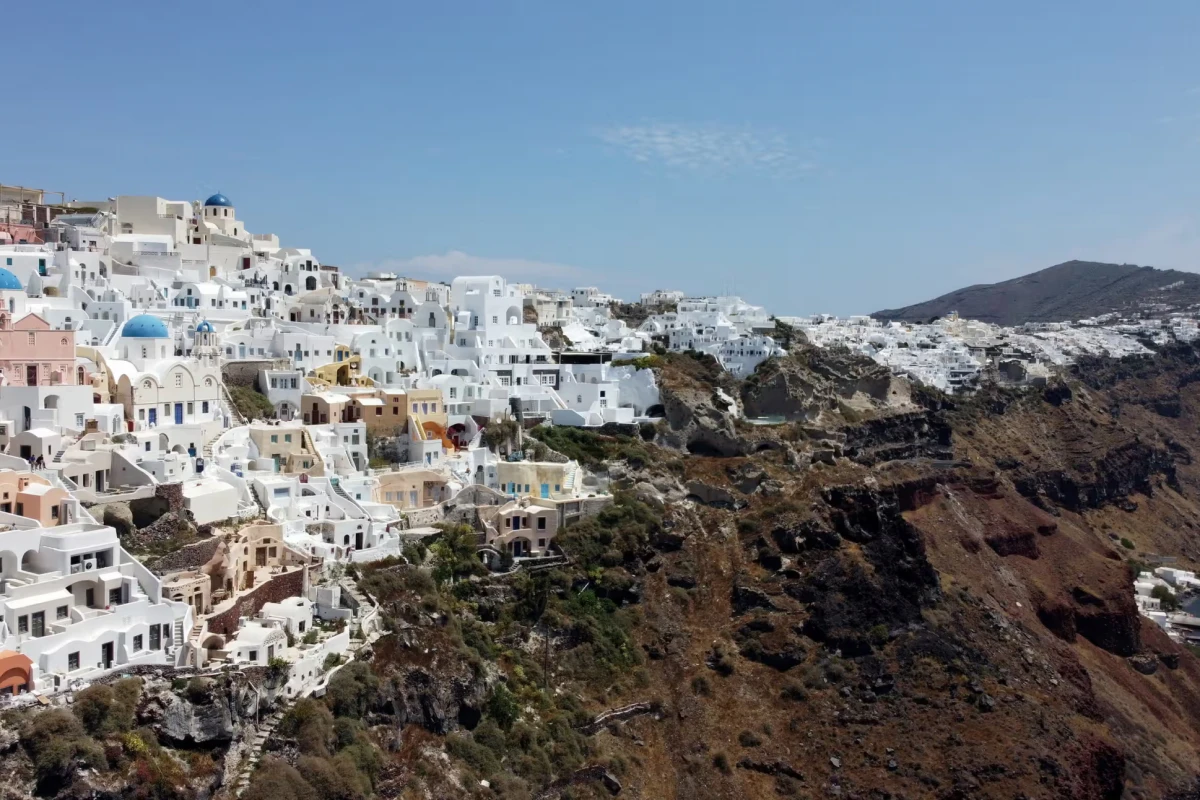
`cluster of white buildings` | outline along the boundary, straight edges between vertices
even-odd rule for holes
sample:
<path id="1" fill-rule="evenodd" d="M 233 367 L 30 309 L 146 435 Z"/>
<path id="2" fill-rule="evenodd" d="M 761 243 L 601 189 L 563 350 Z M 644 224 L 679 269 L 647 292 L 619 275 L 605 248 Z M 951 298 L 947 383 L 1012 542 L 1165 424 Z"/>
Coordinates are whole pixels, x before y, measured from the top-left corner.
<path id="1" fill-rule="evenodd" d="M 950 315 L 927 324 L 884 322 L 867 316 L 837 317 L 825 315 L 780 318 L 804 333 L 817 346 L 844 346 L 889 367 L 894 372 L 948 392 L 969 391 L 977 387 L 986 373 L 997 380 L 1018 383 L 1044 383 L 1054 369 L 1068 365 L 1081 355 L 1102 355 L 1116 358 L 1150 352 L 1137 338 L 1144 332 L 1114 319 L 1004 327 Z"/>
<path id="2" fill-rule="evenodd" d="M 523 431 L 537 422 L 581 426 L 636 423 L 662 413 L 653 371 L 613 362 L 641 355 L 652 344 L 713 352 L 736 371 L 775 350 L 756 330 L 766 315 L 732 298 L 697 302 L 635 331 L 611 315 L 616 299 L 592 286 L 556 293 L 487 275 L 441 283 L 376 272 L 356 279 L 269 234 L 253 233 L 221 193 L 198 202 L 131 196 L 50 204 L 39 190 L 0 191 L 0 652 L 0 694 L 56 691 L 131 665 L 187 666 L 292 664 L 289 692 L 319 681 L 325 656 L 346 650 L 350 627 L 361 626 L 371 613 L 336 576 L 338 564 L 399 555 L 408 539 L 432 534 L 451 509 L 473 504 L 482 558 L 497 567 L 552 555 L 555 532 L 608 498 L 574 461 L 536 460 Z M 201 528 L 201 536 L 150 570 L 127 551 L 103 506 L 159 504 Z M 542 334 L 549 328 L 563 333 L 553 350 Z"/>
<path id="3" fill-rule="evenodd" d="M 1174 596 L 1177 602 L 1182 604 L 1200 590 L 1200 580 L 1193 571 L 1161 566 L 1151 571 L 1142 571 L 1133 582 L 1134 598 L 1140 614 L 1154 621 L 1173 639 L 1182 643 L 1195 644 L 1200 642 L 1200 618 L 1181 608 L 1163 608 L 1163 596 Z"/>

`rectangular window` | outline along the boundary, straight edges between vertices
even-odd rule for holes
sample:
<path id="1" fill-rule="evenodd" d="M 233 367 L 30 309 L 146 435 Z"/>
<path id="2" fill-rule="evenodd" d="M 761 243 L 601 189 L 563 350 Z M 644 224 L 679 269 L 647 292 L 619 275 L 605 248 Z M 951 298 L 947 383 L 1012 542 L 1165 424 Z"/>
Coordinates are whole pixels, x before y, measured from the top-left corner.
<path id="1" fill-rule="evenodd" d="M 258 650 L 250 650 L 248 653 L 248 660 L 252 662 L 257 662 Z"/>
<path id="2" fill-rule="evenodd" d="M 537 530 L 546 530 L 546 518 L 540 516 L 537 521 Z"/>
<path id="3" fill-rule="evenodd" d="M 143 636 L 140 634 L 133 636 L 133 652 L 140 652 L 143 648 Z"/>
<path id="4" fill-rule="evenodd" d="M 288 443 L 292 442 L 292 434 L 285 434 L 284 437 L 284 441 Z"/>
<path id="5" fill-rule="evenodd" d="M 69 615 L 68 606 L 63 606 L 57 607 L 56 612 L 56 619 L 66 619 Z"/>
<path id="6" fill-rule="evenodd" d="M 22 615 L 18 617 L 18 633 L 28 633 L 28 615 Z M 11 264 L 11 258 L 10 261 Z"/>
<path id="7" fill-rule="evenodd" d="M 120 605 L 122 601 L 122 592 L 121 588 L 110 589 L 108 596 L 109 605 Z"/>
<path id="8" fill-rule="evenodd" d="M 278 435 L 276 434 L 272 434 L 270 438 L 272 444 L 273 443 L 278 443 Z"/>
<path id="9" fill-rule="evenodd" d="M 73 652 L 68 654 L 68 671 L 75 671 L 79 669 L 80 665 L 80 652 Z"/>
<path id="10" fill-rule="evenodd" d="M 157 650 L 161 645 L 160 629 L 159 629 L 158 625 L 151 625 L 149 630 L 150 642 L 150 650 Z"/>

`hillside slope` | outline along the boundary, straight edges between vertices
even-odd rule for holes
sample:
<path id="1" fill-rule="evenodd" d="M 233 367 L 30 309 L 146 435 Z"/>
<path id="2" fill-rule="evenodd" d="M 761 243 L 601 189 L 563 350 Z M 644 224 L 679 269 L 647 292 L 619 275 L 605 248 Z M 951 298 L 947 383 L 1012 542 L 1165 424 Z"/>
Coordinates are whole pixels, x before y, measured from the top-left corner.
<path id="1" fill-rule="evenodd" d="M 1028 322 L 1053 322 L 1087 318 L 1114 311 L 1128 312 L 1148 308 L 1180 308 L 1200 302 L 1200 275 L 1181 271 L 1094 262 L 1071 261 L 1003 282 L 970 286 L 927 301 L 896 309 L 884 309 L 871 315 L 877 319 L 920 322 L 957 312 L 960 316 L 1002 325 L 1016 325 Z"/>
<path id="2" fill-rule="evenodd" d="M 953 798 L 1191 798 L 1200 775 L 1200 660 L 1136 613 L 1130 583 L 1135 561 L 1163 552 L 1194 568 L 1200 560 L 1200 350 L 1180 346 L 1152 360 L 1084 362 L 1067 381 L 1043 392 L 990 390 L 963 402 L 876 381 L 870 362 L 794 355 L 741 389 L 713 385 L 707 360 L 668 356 L 660 371 L 668 417 L 657 429 L 580 431 L 563 444 L 607 455 L 607 475 L 620 491 L 615 507 L 558 537 L 572 564 L 548 572 L 437 587 L 404 564 L 367 566 L 362 584 L 383 606 L 396 633 L 378 644 L 373 665 L 380 682 L 365 719 L 389 754 L 376 788 L 382 796 L 544 798 L 618 796 L 628 798 L 916 797 Z M 772 428 L 746 425 L 729 412 L 739 402 L 795 420 Z M 295 745 L 280 740 L 272 748 L 286 756 Z"/>

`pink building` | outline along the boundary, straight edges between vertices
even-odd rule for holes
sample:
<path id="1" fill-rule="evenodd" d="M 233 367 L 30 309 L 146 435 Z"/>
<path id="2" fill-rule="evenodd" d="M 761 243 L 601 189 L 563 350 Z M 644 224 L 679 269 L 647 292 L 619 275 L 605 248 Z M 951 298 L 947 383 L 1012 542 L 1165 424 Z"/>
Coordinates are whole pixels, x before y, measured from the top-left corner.
<path id="1" fill-rule="evenodd" d="M 33 313 L 13 322 L 7 310 L 0 309 L 0 373 L 4 378 L 4 384 L 9 386 L 76 385 L 82 381 L 83 368 L 75 368 L 75 350 L 72 332 L 52 329 L 47 321 Z"/>

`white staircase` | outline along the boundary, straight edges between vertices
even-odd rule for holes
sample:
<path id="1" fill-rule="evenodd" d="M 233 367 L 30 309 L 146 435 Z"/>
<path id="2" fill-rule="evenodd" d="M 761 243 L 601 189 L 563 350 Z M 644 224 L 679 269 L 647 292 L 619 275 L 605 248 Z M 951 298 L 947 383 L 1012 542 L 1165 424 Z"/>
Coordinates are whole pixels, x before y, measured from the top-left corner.
<path id="1" fill-rule="evenodd" d="M 178 648 L 182 646 L 184 642 L 183 629 L 184 624 L 182 619 L 177 619 L 174 621 L 173 642 L 174 646 Z"/>

